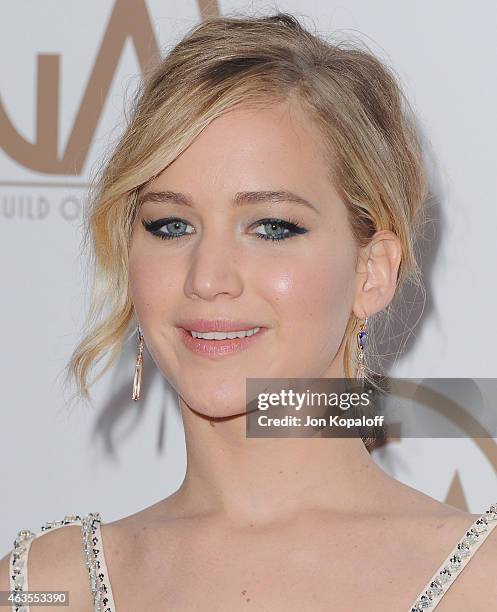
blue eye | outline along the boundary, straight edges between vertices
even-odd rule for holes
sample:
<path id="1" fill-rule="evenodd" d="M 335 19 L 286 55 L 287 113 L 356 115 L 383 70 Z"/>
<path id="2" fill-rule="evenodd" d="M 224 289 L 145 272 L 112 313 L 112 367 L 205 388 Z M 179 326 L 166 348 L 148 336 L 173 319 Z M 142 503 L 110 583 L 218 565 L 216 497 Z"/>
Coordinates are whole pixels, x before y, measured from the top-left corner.
<path id="1" fill-rule="evenodd" d="M 295 220 L 286 220 L 274 218 L 266 218 L 258 221 L 256 227 L 264 226 L 264 233 L 255 232 L 256 237 L 264 240 L 279 241 L 287 239 L 299 234 L 306 233 L 308 230 L 303 227 Z M 159 219 L 155 221 L 149 220 L 141 220 L 145 230 L 162 239 L 176 239 L 181 238 L 187 234 L 195 233 L 195 230 L 183 232 L 185 227 L 192 227 L 182 219 L 173 217 L 171 218 Z M 166 227 L 166 231 L 162 230 Z"/>
<path id="2" fill-rule="evenodd" d="M 142 220 L 142 223 L 145 229 L 152 234 L 162 239 L 177 239 L 183 237 L 184 233 L 176 234 L 174 232 L 182 230 L 184 226 L 188 226 L 188 224 L 183 220 L 179 218 L 168 218 L 164 219 L 160 219 L 155 221 L 148 220 Z M 159 231 L 163 228 L 167 228 L 167 232 Z M 194 233 L 194 231 L 190 231 L 186 234 Z"/>
<path id="3" fill-rule="evenodd" d="M 299 234 L 306 233 L 308 230 L 299 225 L 298 221 L 272 218 L 259 220 L 257 227 L 261 225 L 264 226 L 265 234 L 256 233 L 257 237 L 264 240 L 278 241 L 287 239 Z M 276 232 L 273 235 L 272 232 Z"/>

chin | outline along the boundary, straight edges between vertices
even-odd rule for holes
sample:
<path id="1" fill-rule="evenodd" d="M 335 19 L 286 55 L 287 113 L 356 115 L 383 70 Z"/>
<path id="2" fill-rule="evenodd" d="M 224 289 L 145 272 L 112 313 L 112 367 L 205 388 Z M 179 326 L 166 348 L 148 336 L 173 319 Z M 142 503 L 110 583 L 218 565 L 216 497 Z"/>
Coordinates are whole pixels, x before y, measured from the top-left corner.
<path id="1" fill-rule="evenodd" d="M 203 390 L 204 392 L 197 390 L 192 393 L 178 393 L 182 400 L 191 410 L 200 415 L 210 419 L 217 418 L 224 418 L 247 413 L 247 408 L 245 402 L 245 387 L 241 392 L 229 393 L 225 390 L 215 390 L 211 388 Z"/>

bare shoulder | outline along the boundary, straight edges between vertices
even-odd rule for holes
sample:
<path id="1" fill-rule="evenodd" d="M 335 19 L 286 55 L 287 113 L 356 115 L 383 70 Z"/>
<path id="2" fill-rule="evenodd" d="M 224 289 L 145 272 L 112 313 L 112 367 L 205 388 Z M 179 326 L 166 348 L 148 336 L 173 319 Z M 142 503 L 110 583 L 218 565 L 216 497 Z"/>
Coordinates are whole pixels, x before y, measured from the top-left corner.
<path id="1" fill-rule="evenodd" d="M 91 612 L 94 608 L 87 567 L 85 563 L 81 526 L 69 524 L 57 529 L 37 532 L 37 537 L 33 538 L 29 549 L 27 571 L 29 591 L 69 591 L 69 605 L 65 608 L 70 612 Z M 0 590 L 10 590 L 11 550 L 0 560 Z M 48 612 L 61 610 L 59 606 L 44 606 L 44 610 Z"/>
<path id="2" fill-rule="evenodd" d="M 133 570 L 139 562 L 140 553 L 150 550 L 150 545 L 159 538 L 161 534 L 166 534 L 171 537 L 178 523 L 175 519 L 178 517 L 173 504 L 174 494 L 169 497 L 130 515 L 121 518 L 114 521 L 101 524 L 101 536 L 111 583 L 118 578 L 117 574 L 122 570 Z"/>
<path id="3" fill-rule="evenodd" d="M 165 573 L 170 570 L 170 564 L 164 563 L 164 559 L 173 558 L 176 552 L 193 534 L 198 523 L 197 516 L 185 511 L 177 501 L 177 496 L 174 492 L 172 495 L 137 512 L 110 522 L 101 523 L 100 527 L 103 550 L 104 548 L 109 581 L 116 597 L 116 593 L 126 593 L 131 577 L 135 577 L 147 567 L 159 572 L 163 581 Z"/>

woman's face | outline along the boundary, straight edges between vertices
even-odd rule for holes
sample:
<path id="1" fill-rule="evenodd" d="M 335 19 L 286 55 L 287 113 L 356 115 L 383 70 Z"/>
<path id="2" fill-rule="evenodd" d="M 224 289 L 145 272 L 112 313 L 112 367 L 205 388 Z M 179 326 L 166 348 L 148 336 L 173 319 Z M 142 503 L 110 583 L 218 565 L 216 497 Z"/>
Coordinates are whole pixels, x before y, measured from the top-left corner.
<path id="1" fill-rule="evenodd" d="M 343 335 L 354 301 L 357 249 L 351 233 L 345 207 L 328 178 L 328 169 L 320 147 L 319 133 L 298 107 L 284 103 L 261 109 L 237 108 L 213 121 L 187 149 L 146 189 L 145 194 L 163 192 L 143 202 L 137 215 L 130 246 L 129 275 L 131 298 L 150 354 L 165 377 L 189 407 L 208 416 L 227 416 L 245 412 L 245 378 L 298 378 L 343 376 Z M 196 319 L 239 321 L 237 329 L 262 328 L 249 339 L 196 339 L 180 326 L 200 331 Z M 283 192 L 289 192 L 307 201 L 309 205 L 292 201 L 290 196 L 237 195 L 246 192 Z M 172 197 L 172 191 L 184 195 L 190 204 Z"/>

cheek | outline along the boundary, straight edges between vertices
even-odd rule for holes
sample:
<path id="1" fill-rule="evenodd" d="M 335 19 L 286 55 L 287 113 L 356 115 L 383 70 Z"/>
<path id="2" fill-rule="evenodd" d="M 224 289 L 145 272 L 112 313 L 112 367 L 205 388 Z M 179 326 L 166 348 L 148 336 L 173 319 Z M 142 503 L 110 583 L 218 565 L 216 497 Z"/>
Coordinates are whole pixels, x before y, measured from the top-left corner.
<path id="1" fill-rule="evenodd" d="M 334 252 L 330 248 L 317 250 L 316 254 L 308 252 L 305 256 L 290 261 L 286 259 L 276 260 L 265 266 L 265 272 L 258 279 L 277 311 L 277 318 L 282 326 L 291 328 L 296 333 L 309 332 L 316 336 L 313 330 L 321 334 L 324 328 L 328 333 L 346 323 L 351 310 L 354 272 L 353 260 L 347 252 Z"/>
<path id="2" fill-rule="evenodd" d="M 164 314 L 164 304 L 167 304 L 173 290 L 177 283 L 173 276 L 174 266 L 169 265 L 165 267 L 164 258 L 138 249 L 131 249 L 129 259 L 129 290 L 131 299 L 140 320 L 144 321 L 146 317 L 152 316 L 155 310 Z"/>
<path id="3" fill-rule="evenodd" d="M 339 350 L 352 305 L 353 269 L 350 258 L 331 253 L 329 249 L 308 250 L 305 256 L 283 260 L 278 264 L 266 265 L 264 274 L 259 277 L 264 284 L 266 301 L 272 305 L 275 323 L 273 365 L 268 370 L 272 376 L 279 377 L 284 370 L 285 376 L 304 377 L 320 377 L 326 372 Z"/>

